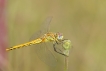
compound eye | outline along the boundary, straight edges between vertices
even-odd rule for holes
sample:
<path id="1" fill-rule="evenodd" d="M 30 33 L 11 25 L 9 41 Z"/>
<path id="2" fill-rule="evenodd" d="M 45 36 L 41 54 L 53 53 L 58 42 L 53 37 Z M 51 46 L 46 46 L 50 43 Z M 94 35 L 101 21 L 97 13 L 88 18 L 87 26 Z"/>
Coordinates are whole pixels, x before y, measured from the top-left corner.
<path id="1" fill-rule="evenodd" d="M 57 39 L 62 40 L 63 39 L 63 35 L 61 33 L 57 33 Z"/>

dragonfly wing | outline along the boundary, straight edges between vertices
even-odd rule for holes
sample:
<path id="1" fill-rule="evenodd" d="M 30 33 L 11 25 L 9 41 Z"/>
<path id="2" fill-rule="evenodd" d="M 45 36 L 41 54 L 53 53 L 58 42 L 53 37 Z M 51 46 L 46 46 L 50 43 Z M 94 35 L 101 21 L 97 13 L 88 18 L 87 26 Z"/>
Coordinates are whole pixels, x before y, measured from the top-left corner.
<path id="1" fill-rule="evenodd" d="M 41 37 L 43 35 L 41 31 L 42 30 L 38 31 L 32 35 L 30 39 L 29 40 L 29 41 L 36 40 L 36 39 Z"/>
<path id="2" fill-rule="evenodd" d="M 33 53 L 34 51 L 38 56 L 40 59 L 41 60 L 46 64 L 53 67 L 56 66 L 57 60 L 54 54 L 54 51 L 50 49 L 53 48 L 52 45 L 52 43 L 41 43 L 39 44 L 34 45 L 33 49 Z"/>
<path id="3" fill-rule="evenodd" d="M 37 38 L 47 33 L 50 29 L 50 23 L 52 19 L 52 16 L 48 17 L 42 25 L 42 26 L 39 31 L 35 33 L 31 36 L 30 41 L 35 39 L 36 38 Z"/>
<path id="4" fill-rule="evenodd" d="M 49 32 L 50 28 L 50 24 L 53 17 L 52 16 L 48 16 L 50 17 L 47 17 L 45 22 L 44 23 L 41 28 L 42 32 L 42 33 L 46 33 Z"/>
<path id="5" fill-rule="evenodd" d="M 53 50 L 47 49 L 49 48 L 53 48 L 53 43 L 52 43 L 46 42 L 48 43 L 43 43 L 35 44 L 32 49 L 34 49 L 32 51 L 37 54 L 40 59 L 48 65 L 51 66 L 55 66 L 57 62 L 57 60 L 53 53 Z M 45 22 L 41 28 L 41 30 L 34 34 L 30 39 L 30 41 L 32 40 L 36 40 L 34 39 L 38 38 L 43 35 L 47 33 L 49 30 L 50 23 L 52 19 L 52 17 L 48 17 Z"/>

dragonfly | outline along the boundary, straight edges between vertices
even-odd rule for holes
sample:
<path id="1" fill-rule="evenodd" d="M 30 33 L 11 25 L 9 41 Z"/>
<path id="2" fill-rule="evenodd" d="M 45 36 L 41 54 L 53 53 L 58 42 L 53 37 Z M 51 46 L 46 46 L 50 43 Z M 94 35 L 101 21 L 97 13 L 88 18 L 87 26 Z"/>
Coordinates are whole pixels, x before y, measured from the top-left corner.
<path id="1" fill-rule="evenodd" d="M 58 33 L 50 32 L 49 33 L 50 27 L 50 23 L 52 19 L 52 17 L 48 17 L 45 22 L 43 26 L 42 28 L 41 26 L 41 30 L 36 33 L 32 36 L 30 40 L 32 40 L 26 43 L 14 46 L 6 49 L 6 51 L 10 51 L 16 49 L 26 47 L 33 45 L 36 45 L 35 49 L 36 48 L 37 48 L 36 51 L 40 58 L 43 59 L 45 62 L 50 62 L 57 61 L 55 58 L 55 55 L 46 47 L 50 47 L 45 43 L 48 43 L 52 45 L 55 52 L 56 52 L 64 56 L 69 56 L 69 50 L 71 46 L 71 41 L 68 39 L 64 39 L 64 37 L 61 33 L 57 32 Z M 42 54 L 43 55 L 46 54 L 42 52 L 45 52 L 49 55 L 46 56 L 43 56 L 45 58 L 42 58 Z M 59 49 L 57 45 L 61 45 L 62 49 Z M 49 57 L 49 61 L 47 60 L 47 56 L 50 56 Z"/>

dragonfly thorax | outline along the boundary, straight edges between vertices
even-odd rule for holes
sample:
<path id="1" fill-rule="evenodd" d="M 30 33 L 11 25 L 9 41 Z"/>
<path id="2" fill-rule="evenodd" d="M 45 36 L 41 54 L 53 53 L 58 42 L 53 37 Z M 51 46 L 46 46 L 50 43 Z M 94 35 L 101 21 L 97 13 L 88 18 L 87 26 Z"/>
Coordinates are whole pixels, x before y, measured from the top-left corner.
<path id="1" fill-rule="evenodd" d="M 41 38 L 43 38 L 45 42 L 55 41 L 59 41 L 63 40 L 63 35 L 60 33 L 56 33 L 51 32 L 44 34 L 45 35 Z"/>
<path id="2" fill-rule="evenodd" d="M 45 34 L 44 34 L 43 38 L 45 39 L 45 42 L 55 41 L 56 38 L 55 37 L 54 33 L 50 32 L 49 32 Z"/>

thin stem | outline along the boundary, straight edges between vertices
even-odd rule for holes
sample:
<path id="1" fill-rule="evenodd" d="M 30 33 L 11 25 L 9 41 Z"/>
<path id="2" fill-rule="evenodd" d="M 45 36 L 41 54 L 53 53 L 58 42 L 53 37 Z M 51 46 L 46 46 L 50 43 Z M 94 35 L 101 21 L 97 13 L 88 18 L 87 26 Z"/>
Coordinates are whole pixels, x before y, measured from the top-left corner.
<path id="1" fill-rule="evenodd" d="M 68 58 L 69 57 L 65 56 L 65 71 L 68 71 Z"/>

